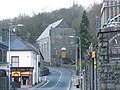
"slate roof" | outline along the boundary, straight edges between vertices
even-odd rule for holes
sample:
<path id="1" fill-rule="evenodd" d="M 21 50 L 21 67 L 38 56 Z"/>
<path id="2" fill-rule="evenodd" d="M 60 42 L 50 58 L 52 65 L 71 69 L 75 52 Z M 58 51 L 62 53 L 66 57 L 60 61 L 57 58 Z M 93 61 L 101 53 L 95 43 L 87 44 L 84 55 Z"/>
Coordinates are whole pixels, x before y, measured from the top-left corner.
<path id="1" fill-rule="evenodd" d="M 0 42 L 0 48 L 8 50 L 6 49 L 8 49 L 7 45 L 3 44 L 5 43 Z"/>
<path id="2" fill-rule="evenodd" d="M 15 35 L 11 35 L 11 42 L 10 43 L 12 52 L 13 51 L 34 51 L 38 52 L 38 49 L 34 46 L 26 41 L 23 40 L 19 37 Z"/>
<path id="3" fill-rule="evenodd" d="M 62 19 L 59 20 L 49 25 L 48 26 L 38 38 L 36 41 L 37 41 L 44 38 L 49 37 L 49 32 L 51 28 L 55 28 L 59 26 L 59 27 L 63 28 L 64 27 L 69 27 L 67 28 L 71 27 Z M 63 23 L 62 24 L 62 22 L 63 22 Z M 60 24 L 61 24 L 61 25 L 60 26 Z"/>

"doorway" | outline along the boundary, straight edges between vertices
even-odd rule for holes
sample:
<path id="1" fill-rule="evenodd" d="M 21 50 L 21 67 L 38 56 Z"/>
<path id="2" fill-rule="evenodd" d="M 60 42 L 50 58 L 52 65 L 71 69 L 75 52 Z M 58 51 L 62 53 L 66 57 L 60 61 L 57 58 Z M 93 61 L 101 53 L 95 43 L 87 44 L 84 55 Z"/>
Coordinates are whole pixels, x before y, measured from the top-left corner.
<path id="1" fill-rule="evenodd" d="M 22 76 L 22 85 L 28 85 L 29 83 L 29 76 Z"/>
<path id="2" fill-rule="evenodd" d="M 20 88 L 20 80 L 19 82 L 20 77 L 18 76 L 13 77 L 14 79 L 14 81 L 16 85 L 16 87 Z"/>

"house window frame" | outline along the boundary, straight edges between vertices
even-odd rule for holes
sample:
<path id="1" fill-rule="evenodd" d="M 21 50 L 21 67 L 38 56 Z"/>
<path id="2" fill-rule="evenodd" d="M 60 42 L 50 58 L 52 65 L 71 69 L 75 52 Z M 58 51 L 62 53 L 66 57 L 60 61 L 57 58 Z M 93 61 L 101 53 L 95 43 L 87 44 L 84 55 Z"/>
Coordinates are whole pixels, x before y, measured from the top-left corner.
<path id="1" fill-rule="evenodd" d="M 1 54 L 0 57 L 0 61 L 3 62 L 3 51 L 1 47 L 0 50 Z"/>
<path id="2" fill-rule="evenodd" d="M 7 62 L 7 52 L 4 48 L 2 51 L 3 56 L 2 54 L 2 58 L 3 62 Z"/>
<path id="3" fill-rule="evenodd" d="M 46 53 L 47 51 L 47 43 L 45 41 L 44 45 L 44 49 L 43 52 Z"/>
<path id="4" fill-rule="evenodd" d="M 47 42 L 47 50 L 45 51 L 49 52 L 49 42 Z"/>
<path id="5" fill-rule="evenodd" d="M 13 56 L 11 57 L 11 67 L 19 67 L 19 56 Z M 18 62 L 16 62 L 16 63 L 18 63 L 18 65 L 17 66 L 13 66 L 13 58 L 17 58 L 18 59 Z M 15 62 L 14 63 L 15 63 Z"/>

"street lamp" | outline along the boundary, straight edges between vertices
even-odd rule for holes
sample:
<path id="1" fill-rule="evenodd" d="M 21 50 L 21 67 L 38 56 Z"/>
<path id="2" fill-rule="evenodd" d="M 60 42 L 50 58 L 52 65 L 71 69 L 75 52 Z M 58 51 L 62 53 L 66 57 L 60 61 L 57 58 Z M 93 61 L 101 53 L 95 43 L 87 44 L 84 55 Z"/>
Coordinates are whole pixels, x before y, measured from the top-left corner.
<path id="1" fill-rule="evenodd" d="M 77 73 L 76 74 L 79 73 L 79 68 L 80 68 L 80 77 L 81 75 L 81 69 L 82 71 L 81 67 L 82 66 L 81 63 L 81 41 L 80 37 L 76 36 L 68 36 L 72 38 L 77 38 L 79 40 L 78 44 L 76 48 L 76 67 Z M 79 53 L 77 53 L 77 47 L 79 47 Z M 77 55 L 79 55 L 79 62 L 77 56 Z M 79 64 L 81 66 L 79 67 L 78 69 Z M 78 74 L 78 75 L 79 75 L 79 74 Z"/>
<path id="2" fill-rule="evenodd" d="M 15 25 L 11 25 L 9 28 L 9 43 L 8 47 L 9 47 L 8 51 L 9 55 L 9 59 L 7 60 L 9 60 L 8 65 L 9 70 L 8 71 L 9 85 L 9 90 L 10 90 L 10 60 L 11 62 L 10 53 L 10 33 L 12 29 L 12 28 L 19 27 L 23 27 L 23 24 L 19 24 Z"/>
<path id="3" fill-rule="evenodd" d="M 81 38 L 77 36 L 68 36 L 72 38 L 76 38 L 80 41 L 78 41 L 78 45 L 76 47 L 76 72 L 77 70 L 76 75 L 80 75 L 80 82 L 82 82 L 82 77 L 81 79 L 82 75 L 81 77 L 82 73 L 81 69 L 82 71 L 82 66 L 81 53 Z M 79 46 L 79 52 L 78 54 L 77 50 Z M 78 62 L 78 57 L 77 57 L 79 54 L 79 60 Z M 80 88 L 81 90 L 81 86 L 80 84 Z M 79 64 L 80 66 L 78 69 Z M 79 71 L 80 68 L 80 73 Z"/>

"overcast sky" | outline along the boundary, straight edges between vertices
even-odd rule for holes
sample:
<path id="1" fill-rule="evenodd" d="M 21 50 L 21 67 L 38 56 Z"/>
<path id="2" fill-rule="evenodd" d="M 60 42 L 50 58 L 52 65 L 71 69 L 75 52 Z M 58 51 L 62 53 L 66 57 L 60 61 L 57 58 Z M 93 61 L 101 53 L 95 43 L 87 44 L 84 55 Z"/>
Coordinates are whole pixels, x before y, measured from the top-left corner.
<path id="1" fill-rule="evenodd" d="M 33 13 L 33 12 L 37 14 L 37 13 L 41 12 L 46 11 L 46 12 L 51 11 L 62 8 L 68 8 L 72 6 L 73 4 L 73 0 L 4 0 L 0 0 L 0 20 L 5 19 L 17 17 L 19 14 L 23 14 L 30 15 L 30 17 Z M 74 0 L 76 2 L 80 5 L 82 5 L 86 7 L 90 6 L 89 5 L 94 3 L 95 2 L 100 3 L 103 1 L 101 0 Z"/>

